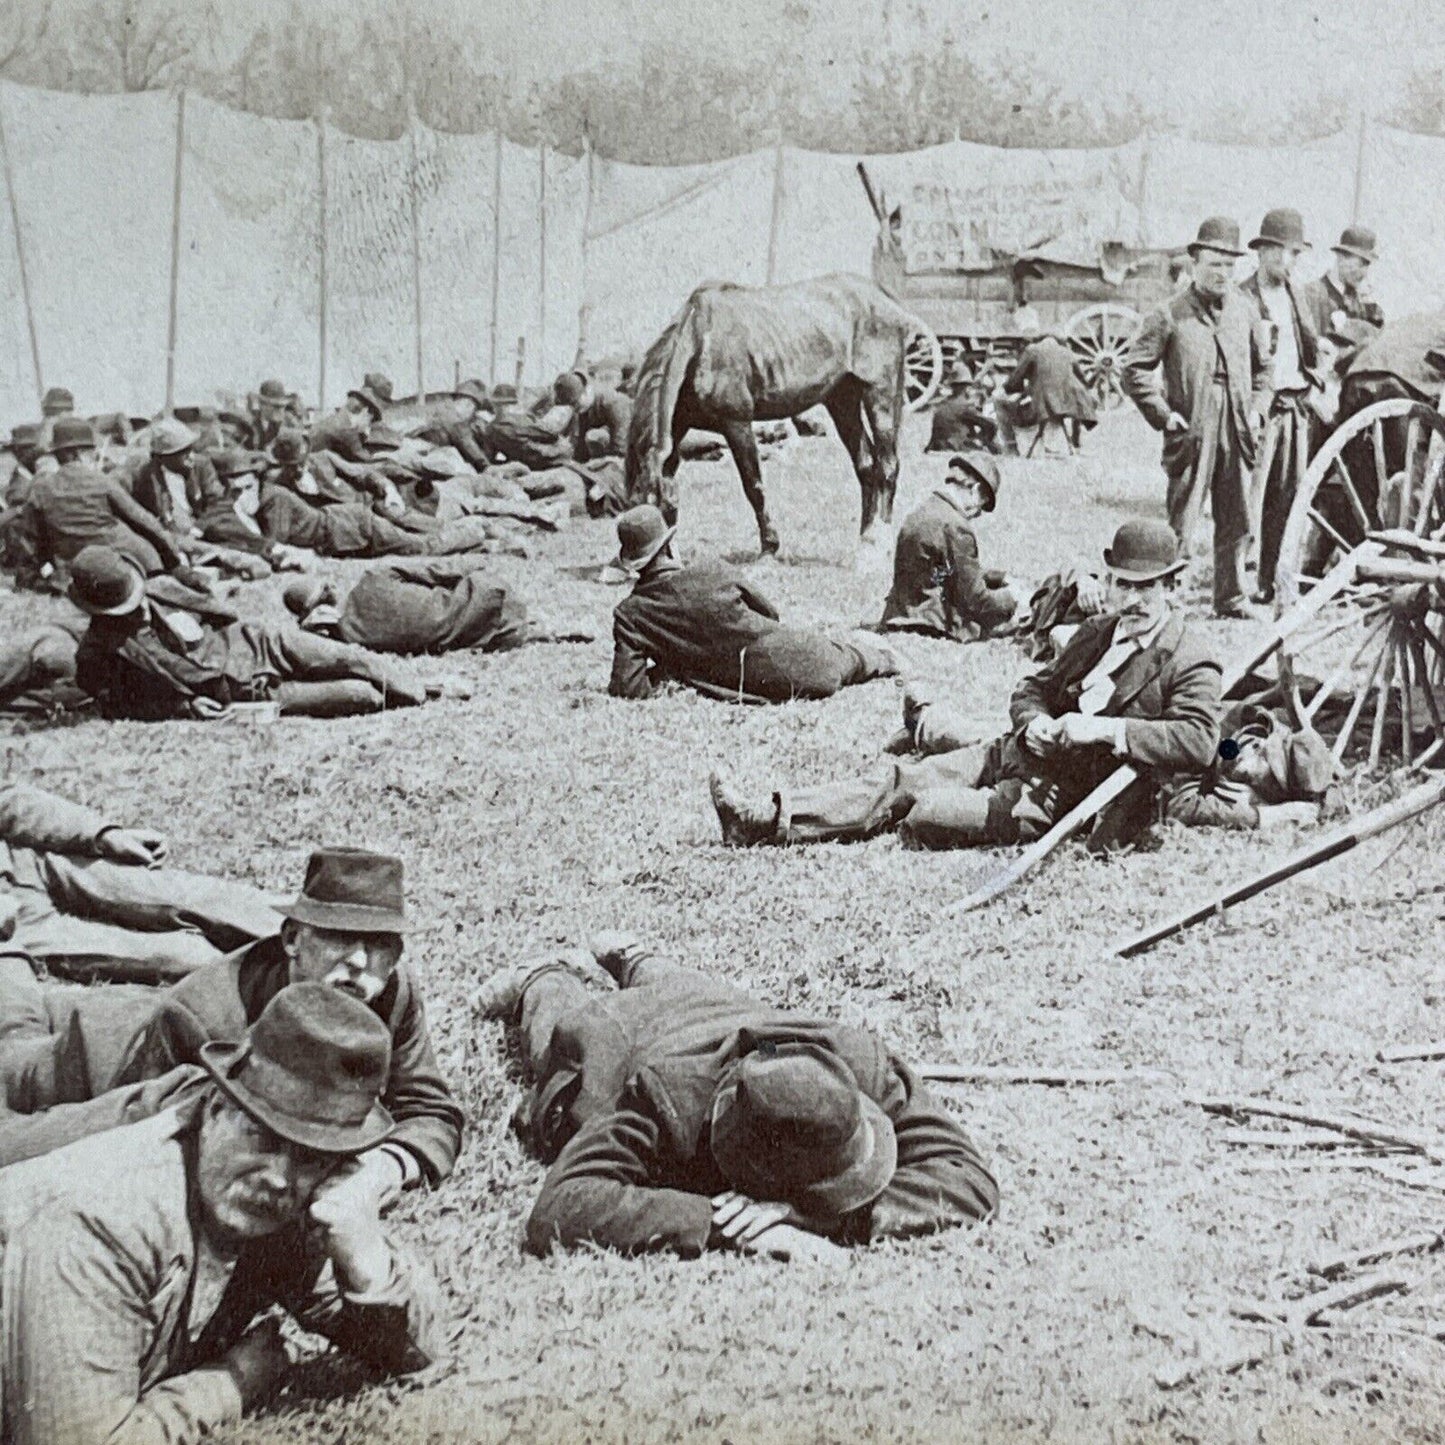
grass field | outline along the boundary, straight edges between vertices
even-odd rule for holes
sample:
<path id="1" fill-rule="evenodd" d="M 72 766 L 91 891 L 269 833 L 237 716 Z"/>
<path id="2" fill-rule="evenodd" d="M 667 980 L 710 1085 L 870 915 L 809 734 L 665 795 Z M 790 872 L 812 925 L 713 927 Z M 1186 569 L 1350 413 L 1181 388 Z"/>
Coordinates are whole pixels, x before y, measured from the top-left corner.
<path id="1" fill-rule="evenodd" d="M 1129 963 L 1108 958 L 1109 942 L 1290 850 L 1302 839 L 1167 831 L 1159 851 L 1102 862 L 1071 848 L 994 907 L 953 919 L 945 911 L 997 857 L 902 852 L 896 842 L 733 853 L 720 845 L 704 778 L 722 760 L 751 785 L 869 768 L 900 716 L 897 685 L 875 682 L 825 703 L 745 710 L 678 693 L 641 705 L 607 698 L 611 590 L 563 571 L 609 554 L 610 526 L 581 523 L 496 568 L 542 617 L 594 626 L 595 644 L 445 660 L 476 695 L 378 718 L 262 725 L 81 725 L 0 737 L 6 771 L 170 832 L 179 864 L 294 888 L 311 845 L 326 840 L 400 851 L 418 926 L 408 950 L 424 982 L 438 1046 L 473 1121 L 457 1175 L 441 1193 L 405 1201 L 398 1229 L 430 1252 L 458 1310 L 455 1359 L 417 1381 L 375 1386 L 331 1362 L 303 1371 L 288 1396 L 238 1433 L 242 1441 L 1233 1441 L 1438 1440 L 1445 1431 L 1445 1379 L 1434 1331 L 1442 1292 L 1428 1259 L 1403 1266 L 1418 1287 L 1291 1338 L 1230 1319 L 1230 1303 L 1294 1293 L 1316 1257 L 1437 1226 L 1445 1174 L 1342 1152 L 1230 1146 L 1225 1123 L 1186 1102 L 1191 1094 L 1262 1094 L 1434 1130 L 1441 1065 L 1378 1066 L 1377 1048 L 1445 1035 L 1438 824 L 1416 825 Z M 997 1172 L 1003 1207 L 991 1226 L 853 1254 L 837 1268 L 715 1257 L 696 1262 L 522 1256 L 521 1226 L 542 1174 L 506 1129 L 521 1083 L 500 1026 L 470 1016 L 467 995 L 494 966 L 601 927 L 627 927 L 780 1003 L 870 1024 L 911 1060 L 1169 1070 L 1178 1081 L 1104 1088 L 950 1087 L 944 1090 Z M 1162 514 L 1154 441 L 1134 416 L 1110 416 L 1079 461 L 1009 461 L 1001 510 L 979 527 L 985 561 L 1031 582 L 1059 566 L 1092 561 L 1126 514 Z M 857 497 L 840 448 L 824 438 L 792 441 L 765 464 L 783 540 L 783 560 L 749 567 L 789 619 L 841 627 L 878 615 L 882 576 L 853 568 Z M 905 638 L 905 666 L 997 718 L 1026 662 L 1010 643 L 966 647 Z M 731 466 L 697 463 L 684 469 L 681 550 L 752 558 L 756 533 Z M 905 449 L 899 516 L 943 474 L 912 431 Z M 4 597 L 0 617 L 25 619 L 59 603 Z M 276 598 L 253 586 L 242 608 L 275 616 Z M 1247 627 L 1210 624 L 1222 645 L 1239 646 Z M 1193 1368 L 1195 1380 L 1164 1390 L 1155 1376 Z M 1232 1357 L 1265 1350 L 1258 1366 L 1228 1374 Z"/>

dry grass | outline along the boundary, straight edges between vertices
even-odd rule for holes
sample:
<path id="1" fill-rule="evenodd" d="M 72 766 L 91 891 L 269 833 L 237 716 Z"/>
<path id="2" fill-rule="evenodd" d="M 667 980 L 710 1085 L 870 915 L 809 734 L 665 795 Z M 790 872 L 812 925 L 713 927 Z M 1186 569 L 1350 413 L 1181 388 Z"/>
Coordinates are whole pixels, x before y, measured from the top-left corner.
<path id="1" fill-rule="evenodd" d="M 822 704 L 739 710 L 684 694 L 636 705 L 606 698 L 610 591 L 555 569 L 605 555 L 609 529 L 586 523 L 539 546 L 536 560 L 498 563 L 542 616 L 590 620 L 597 643 L 447 664 L 476 683 L 476 698 L 375 719 L 262 727 L 85 724 L 4 739 L 6 771 L 171 830 L 179 863 L 292 887 L 313 842 L 344 841 L 401 851 L 420 927 L 409 949 L 425 982 L 440 1050 L 474 1120 L 458 1175 L 442 1193 L 406 1203 L 401 1230 L 430 1248 L 463 1320 L 453 1363 L 428 1380 L 334 1397 L 353 1377 L 328 1364 L 238 1437 L 246 1441 L 665 1440 L 1436 1440 L 1445 1419 L 1435 1342 L 1397 1330 L 1419 1306 L 1382 1301 L 1236 1375 L 1210 1366 L 1265 1335 L 1227 1322 L 1227 1302 L 1284 1291 L 1314 1255 L 1429 1226 L 1440 1195 L 1281 1151 L 1228 1149 L 1223 1124 L 1184 1103 L 1187 1092 L 1271 1092 L 1429 1128 L 1437 1111 L 1439 1065 L 1375 1066 L 1378 1046 L 1445 1034 L 1439 981 L 1438 827 L 1426 825 L 1127 964 L 1107 957 L 1106 944 L 1292 846 L 1296 840 L 1169 832 L 1161 851 L 1102 864 L 1072 850 L 997 906 L 953 921 L 943 914 L 988 859 L 901 852 L 896 842 L 737 854 L 719 846 L 703 783 L 710 764 L 725 759 L 748 781 L 819 778 L 872 764 L 899 715 L 896 686 L 876 683 Z M 835 1271 L 719 1257 L 695 1262 L 523 1258 L 520 1227 L 541 1176 L 505 1129 L 519 1085 L 499 1027 L 468 1017 L 467 992 L 496 964 L 600 926 L 626 926 L 781 1003 L 870 1023 L 913 1059 L 1171 1069 L 1180 1083 L 1103 1089 L 953 1088 L 947 1092 L 999 1174 L 1004 1208 L 990 1228 L 855 1255 Z M 1153 441 L 1133 417 L 1111 417 L 1081 462 L 1011 462 L 1002 510 L 980 528 L 985 559 L 1031 580 L 1069 561 L 1091 561 L 1127 512 L 1160 509 Z M 852 569 L 856 494 L 833 442 L 795 441 L 768 463 L 785 558 L 752 570 L 788 616 L 837 626 L 877 615 L 880 577 Z M 1009 644 L 967 647 L 907 639 L 906 664 L 997 716 L 1025 663 Z M 751 556 L 752 522 L 729 467 L 695 464 L 684 475 L 682 548 Z M 942 473 L 914 433 L 905 454 L 904 509 Z M 1164 1393 L 1153 1374 L 1196 1358 L 1198 1382 Z M 44 610 L 34 599 L 13 599 L 6 617 Z M 255 587 L 246 607 L 275 611 L 275 599 Z"/>

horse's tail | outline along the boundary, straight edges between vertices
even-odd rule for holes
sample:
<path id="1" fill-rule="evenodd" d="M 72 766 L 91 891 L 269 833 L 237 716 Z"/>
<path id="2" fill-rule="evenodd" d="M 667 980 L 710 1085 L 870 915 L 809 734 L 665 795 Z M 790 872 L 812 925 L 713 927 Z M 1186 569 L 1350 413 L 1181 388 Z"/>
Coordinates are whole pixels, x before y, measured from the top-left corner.
<path id="1" fill-rule="evenodd" d="M 672 454 L 674 417 L 680 396 L 698 352 L 701 334 L 696 291 L 647 351 L 636 378 L 633 414 L 628 436 L 626 479 L 628 497 L 634 502 L 648 502 L 676 508 L 672 478 L 663 471 Z"/>

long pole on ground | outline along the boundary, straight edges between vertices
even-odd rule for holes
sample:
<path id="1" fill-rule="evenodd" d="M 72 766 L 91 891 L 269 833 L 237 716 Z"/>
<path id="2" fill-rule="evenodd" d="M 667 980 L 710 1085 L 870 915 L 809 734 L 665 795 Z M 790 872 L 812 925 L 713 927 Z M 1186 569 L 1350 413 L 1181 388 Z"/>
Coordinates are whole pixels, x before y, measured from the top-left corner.
<path id="1" fill-rule="evenodd" d="M 186 90 L 183 86 L 178 92 L 177 99 L 172 221 L 164 409 L 168 415 L 174 409 L 175 366 L 178 329 L 178 299 L 180 262 Z"/>
<path id="2" fill-rule="evenodd" d="M 327 212 L 328 194 L 326 151 L 327 111 L 324 105 L 316 116 L 317 127 L 318 197 L 318 262 L 319 278 L 318 301 L 318 410 L 324 411 L 326 405 L 328 337 L 328 271 L 329 253 Z"/>
<path id="3" fill-rule="evenodd" d="M 44 386 L 34 311 L 12 163 L 4 121 L 3 106 L 5 87 L 0 84 L 0 162 L 3 166 L 4 177 L 10 214 L 33 369 L 38 400 L 43 398 Z"/>
<path id="4" fill-rule="evenodd" d="M 501 253 L 503 144 L 499 117 L 496 123 L 493 175 L 493 249 L 491 269 L 488 384 L 495 384 L 497 376 L 498 352 L 498 323 Z"/>
<path id="5" fill-rule="evenodd" d="M 544 139 L 538 146 L 539 171 L 538 222 L 539 251 L 538 328 L 537 365 L 542 370 L 546 368 L 547 276 L 547 147 Z"/>
<path id="6" fill-rule="evenodd" d="M 590 245 L 590 235 L 594 202 L 595 160 L 589 124 L 584 122 L 583 138 L 586 184 L 581 242 L 580 285 L 581 293 L 578 315 L 578 337 L 573 366 L 581 368 L 585 363 L 588 347 L 588 334 L 590 322 L 590 308 L 588 298 L 588 272 Z"/>
<path id="7" fill-rule="evenodd" d="M 784 175 L 785 157 L 783 144 L 780 140 L 775 149 L 766 268 L 766 281 L 769 286 L 775 284 L 777 276 L 778 248 L 781 218 L 784 198 Z"/>
<path id="8" fill-rule="evenodd" d="M 416 395 L 420 399 L 425 398 L 422 282 L 419 213 L 419 166 L 417 137 L 418 122 L 408 100 L 410 154 L 409 179 L 415 342 Z"/>

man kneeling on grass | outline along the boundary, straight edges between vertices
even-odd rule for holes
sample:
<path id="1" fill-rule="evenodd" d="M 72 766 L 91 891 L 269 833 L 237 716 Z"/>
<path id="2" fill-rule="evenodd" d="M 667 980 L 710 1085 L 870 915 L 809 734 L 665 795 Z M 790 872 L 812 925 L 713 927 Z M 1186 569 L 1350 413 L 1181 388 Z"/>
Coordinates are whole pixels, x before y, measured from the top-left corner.
<path id="1" fill-rule="evenodd" d="M 520 1023 L 526 1068 L 534 1082 L 513 1123 L 539 1156 L 553 1163 L 527 1225 L 528 1246 L 535 1253 L 593 1243 L 631 1253 L 665 1250 L 692 1257 L 707 1249 L 732 1249 L 791 1258 L 833 1255 L 839 1246 L 922 1234 L 987 1219 L 997 1206 L 997 1185 L 964 1131 L 907 1066 L 867 1030 L 771 1008 L 733 986 L 660 958 L 627 934 L 607 934 L 594 941 L 591 954 L 575 952 L 501 970 L 483 985 L 473 1003 L 484 1016 Z M 604 1000 L 589 993 L 584 978 L 621 990 Z"/>
<path id="2" fill-rule="evenodd" d="M 242 1038 L 203 1049 L 200 1088 L 183 1105 L 0 1172 L 0 1431 L 9 1445 L 71 1445 L 104 1441 L 195 1443 L 232 1423 L 284 1384 L 290 1361 L 271 1310 L 276 1305 L 374 1367 L 390 1373 L 414 1372 L 439 1357 L 446 1341 L 435 1279 L 390 1242 L 378 1220 L 346 1186 L 355 1159 L 386 1141 L 393 1123 L 378 1099 L 388 1077 L 390 1042 L 385 1026 L 364 1004 L 320 983 L 300 983 L 280 991 Z"/>
<path id="3" fill-rule="evenodd" d="M 1151 777 L 1203 772 L 1213 761 L 1220 738 L 1221 670 L 1171 604 L 1176 577 L 1183 567 L 1172 531 L 1160 521 L 1133 521 L 1120 526 L 1105 556 L 1113 608 L 1084 622 L 1055 661 L 1017 686 L 1010 704 L 1012 729 L 987 745 L 961 745 L 920 759 L 887 764 L 876 776 L 803 790 L 780 789 L 765 800 L 745 800 L 722 774 L 714 772 L 709 784 L 725 842 L 731 845 L 855 840 L 894 830 L 915 847 L 946 848 L 1025 842 L 1038 838 L 1125 761 Z M 1097 847 L 1124 840 L 1148 820 L 1152 799 L 1139 788 L 1102 816 L 1093 841 Z"/>

